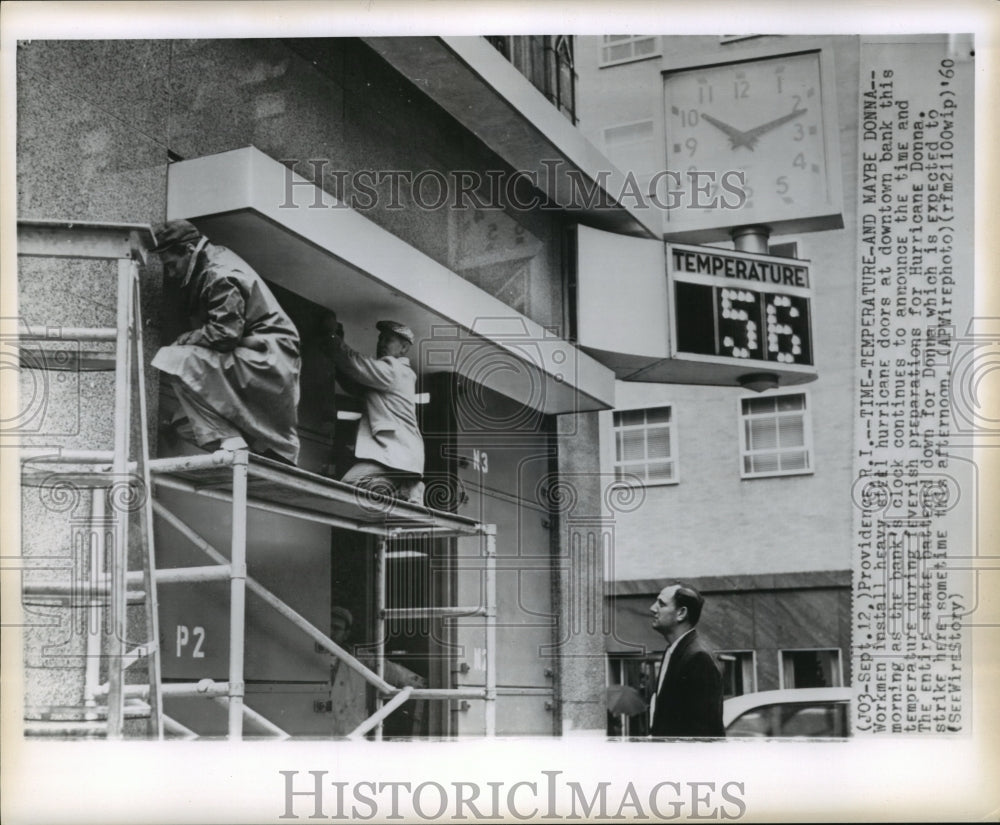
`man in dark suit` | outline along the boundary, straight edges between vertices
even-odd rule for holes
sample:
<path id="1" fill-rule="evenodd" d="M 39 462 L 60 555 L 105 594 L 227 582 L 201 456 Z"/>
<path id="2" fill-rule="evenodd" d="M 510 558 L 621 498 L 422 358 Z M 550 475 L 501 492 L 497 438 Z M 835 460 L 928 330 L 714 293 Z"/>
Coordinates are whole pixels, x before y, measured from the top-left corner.
<path id="1" fill-rule="evenodd" d="M 676 583 L 664 588 L 650 609 L 653 616 L 652 627 L 666 639 L 668 647 L 660 667 L 651 735 L 658 737 L 723 737 L 725 733 L 722 720 L 722 680 L 720 671 L 711 652 L 702 645 L 695 629 L 701 615 L 704 599 L 698 591 L 687 585 Z"/>

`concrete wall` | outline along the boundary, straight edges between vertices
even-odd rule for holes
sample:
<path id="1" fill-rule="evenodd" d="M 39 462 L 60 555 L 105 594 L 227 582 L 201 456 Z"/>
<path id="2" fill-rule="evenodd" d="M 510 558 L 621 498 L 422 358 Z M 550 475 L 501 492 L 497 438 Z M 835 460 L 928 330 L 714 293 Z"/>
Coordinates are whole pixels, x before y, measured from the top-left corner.
<path id="1" fill-rule="evenodd" d="M 664 125 L 661 69 L 737 58 L 747 51 L 769 48 L 777 53 L 820 45 L 833 50 L 836 63 L 845 226 L 842 230 L 774 237 L 771 242 L 798 241 L 798 256 L 812 261 L 814 358 L 819 380 L 801 387 L 808 396 L 813 433 L 812 474 L 799 476 L 742 480 L 740 476 L 738 399 L 755 394 L 728 388 L 617 383 L 616 406 L 620 409 L 671 404 L 674 412 L 679 484 L 646 488 L 642 505 L 630 512 L 614 514 L 615 540 L 613 577 L 617 580 L 847 569 L 850 563 L 852 424 L 851 394 L 854 336 L 854 259 L 856 208 L 858 40 L 853 37 L 826 38 L 766 37 L 721 46 L 717 37 L 664 37 L 662 56 L 607 68 L 598 68 L 599 37 L 577 38 L 578 108 L 581 130 L 601 148 L 604 126 L 651 118 L 661 147 Z M 601 414 L 604 471 L 612 471 L 613 449 L 610 414 Z"/>
<path id="2" fill-rule="evenodd" d="M 711 390 L 693 387 L 657 385 L 631 385 L 620 382 L 615 386 L 619 408 L 671 405 L 674 414 L 677 484 L 646 487 L 640 494 L 643 503 L 630 511 L 612 513 L 615 531 L 613 577 L 618 580 L 845 569 L 850 565 L 850 420 L 831 411 L 832 400 L 815 383 L 805 387 L 813 425 L 813 473 L 801 476 L 740 479 L 740 422 L 738 400 L 750 394 L 735 388 Z M 611 477 L 614 445 L 610 413 L 601 413 L 603 469 Z"/>
<path id="3" fill-rule="evenodd" d="M 167 45 L 147 43 L 89 44 L 85 51 L 62 42 L 19 44 L 17 84 L 18 218 L 135 222 L 160 219 L 165 203 L 166 160 L 164 86 L 157 73 L 143 70 L 166 62 Z M 111 449 L 114 373 L 23 371 L 21 392 L 41 392 L 46 404 L 38 417 L 21 423 L 28 443 L 92 449 Z M 19 273 L 19 315 L 30 325 L 113 326 L 115 317 L 115 265 L 106 263 L 22 258 Z M 25 604 L 25 692 L 27 705 L 73 705 L 82 699 L 85 643 L 89 629 L 82 610 Z M 88 569 L 80 542 L 86 541 L 91 492 L 76 486 L 60 485 L 54 478 L 50 485 L 22 489 L 23 554 L 42 568 L 27 579 L 67 581 L 66 563 L 82 575 Z M 155 322 L 145 327 L 147 353 L 157 345 L 158 285 L 156 277 L 144 279 L 145 316 Z M 151 394 L 150 419 L 155 420 L 155 394 Z"/>
<path id="4" fill-rule="evenodd" d="M 549 492 L 554 504 L 554 521 L 558 526 L 558 549 L 554 599 L 559 617 L 559 654 L 561 662 L 557 692 L 565 734 L 575 730 L 604 730 L 606 717 L 603 688 L 605 683 L 605 637 L 607 622 L 604 610 L 604 589 L 608 522 L 602 512 L 601 499 L 604 482 L 595 446 L 598 438 L 598 415 L 593 413 L 558 416 L 556 441 L 560 489 Z"/>

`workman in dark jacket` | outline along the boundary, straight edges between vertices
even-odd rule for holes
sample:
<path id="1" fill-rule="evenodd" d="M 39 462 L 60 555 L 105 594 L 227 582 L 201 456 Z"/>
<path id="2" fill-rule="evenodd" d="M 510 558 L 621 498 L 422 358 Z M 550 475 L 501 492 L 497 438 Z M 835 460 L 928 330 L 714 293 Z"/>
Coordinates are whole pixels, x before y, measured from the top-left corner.
<path id="1" fill-rule="evenodd" d="M 177 281 L 192 328 L 156 354 L 152 365 L 169 375 L 180 405 L 190 424 L 195 442 L 205 449 L 249 447 L 255 453 L 295 465 L 300 445 L 296 431 L 299 391 L 300 355 L 298 330 L 263 281 L 246 262 L 229 249 L 211 243 L 191 222 L 175 219 L 155 227 L 156 251 L 161 256 L 165 277 Z"/>

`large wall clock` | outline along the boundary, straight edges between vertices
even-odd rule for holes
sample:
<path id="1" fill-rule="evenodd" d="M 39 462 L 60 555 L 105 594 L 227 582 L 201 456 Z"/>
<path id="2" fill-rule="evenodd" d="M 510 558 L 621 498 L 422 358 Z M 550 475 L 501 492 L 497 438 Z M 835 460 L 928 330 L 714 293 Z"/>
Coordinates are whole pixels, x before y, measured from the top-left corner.
<path id="1" fill-rule="evenodd" d="M 664 71 L 666 156 L 666 169 L 675 174 L 663 177 L 661 183 L 676 190 L 674 195 L 659 194 L 659 202 L 673 206 L 664 210 L 664 233 L 668 239 L 699 243 L 727 240 L 735 227 L 764 224 L 773 235 L 843 227 L 838 134 L 832 56 L 820 50 L 815 50 Z M 745 175 L 743 184 L 736 173 Z"/>

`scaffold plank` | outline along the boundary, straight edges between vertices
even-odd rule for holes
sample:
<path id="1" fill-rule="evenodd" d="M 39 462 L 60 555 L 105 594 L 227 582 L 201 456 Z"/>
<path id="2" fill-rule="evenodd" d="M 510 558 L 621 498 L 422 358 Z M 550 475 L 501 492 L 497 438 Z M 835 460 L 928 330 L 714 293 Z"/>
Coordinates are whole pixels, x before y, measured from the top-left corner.
<path id="1" fill-rule="evenodd" d="M 481 534 L 484 527 L 472 519 L 365 492 L 356 487 L 250 453 L 248 469 L 248 506 L 306 519 L 324 516 L 339 520 L 338 526 L 363 532 L 373 532 L 391 539 L 397 534 L 411 536 L 425 530 L 429 538 Z M 221 500 L 230 500 L 232 487 L 231 454 L 221 450 L 211 454 L 156 459 L 149 463 L 155 483 Z"/>

